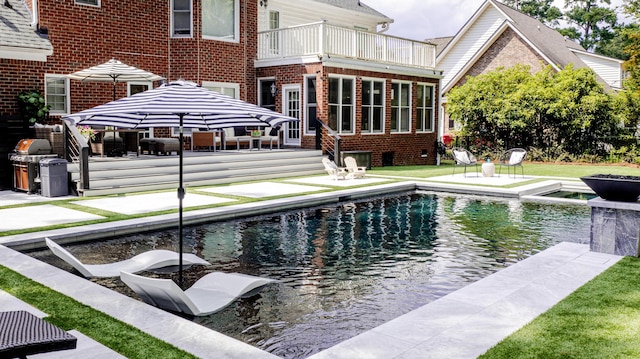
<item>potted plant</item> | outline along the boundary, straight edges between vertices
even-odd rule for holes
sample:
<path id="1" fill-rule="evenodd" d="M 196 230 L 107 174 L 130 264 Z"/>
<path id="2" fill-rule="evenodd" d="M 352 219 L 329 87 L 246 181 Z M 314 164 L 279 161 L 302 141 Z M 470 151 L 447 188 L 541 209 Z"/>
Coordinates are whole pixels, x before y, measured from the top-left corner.
<path id="1" fill-rule="evenodd" d="M 29 90 L 19 93 L 18 100 L 20 111 L 24 119 L 31 125 L 38 123 L 44 123 L 47 115 L 49 115 L 50 105 L 47 105 L 45 99 L 38 90 Z"/>
<path id="2" fill-rule="evenodd" d="M 640 176 L 630 176 L 606 174 L 593 174 L 595 175 L 581 177 L 581 180 L 586 184 L 600 197 L 606 200 L 629 202 L 636 202 L 640 194 Z"/>

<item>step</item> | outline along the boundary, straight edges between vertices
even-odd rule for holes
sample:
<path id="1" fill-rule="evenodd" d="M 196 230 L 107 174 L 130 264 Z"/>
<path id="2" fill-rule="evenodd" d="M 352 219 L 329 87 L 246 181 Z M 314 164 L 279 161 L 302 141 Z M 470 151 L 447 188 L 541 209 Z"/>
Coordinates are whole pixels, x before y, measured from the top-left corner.
<path id="1" fill-rule="evenodd" d="M 311 175 L 325 173 L 321 160 L 323 156 L 321 151 L 309 150 L 264 150 L 260 151 L 225 151 L 221 153 L 187 153 L 183 159 L 183 187 L 221 184 L 254 180 Z M 90 189 L 78 191 L 81 196 L 91 196 L 164 189 L 177 188 L 179 179 L 179 157 L 175 156 L 142 156 L 138 158 L 129 158 L 91 159 L 89 164 L 90 174 Z M 73 182 L 78 182 L 79 176 L 76 166 L 71 164 L 68 168 Z"/>

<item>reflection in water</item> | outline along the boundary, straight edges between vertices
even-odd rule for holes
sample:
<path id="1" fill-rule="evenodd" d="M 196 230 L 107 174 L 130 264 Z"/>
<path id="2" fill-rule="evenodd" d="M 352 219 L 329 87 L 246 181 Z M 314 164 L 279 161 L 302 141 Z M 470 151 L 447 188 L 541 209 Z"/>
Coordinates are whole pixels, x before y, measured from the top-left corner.
<path id="1" fill-rule="evenodd" d="M 278 279 L 279 283 L 267 286 L 256 295 L 239 300 L 220 312 L 209 316 L 192 318 L 196 322 L 283 357 L 302 358 L 370 329 L 561 241 L 588 242 L 589 215 L 587 207 L 564 207 L 478 197 L 423 194 L 407 194 L 356 203 L 346 203 L 285 213 L 279 215 L 198 226 L 186 229 L 185 249 L 202 256 L 213 264 L 210 268 L 194 267 L 186 271 L 188 285 L 210 271 L 238 272 Z M 132 236 L 105 242 L 69 246 L 70 251 L 88 263 L 120 260 L 149 249 L 158 248 L 175 249 L 176 235 L 173 231 Z M 133 295 L 117 278 L 98 281 L 126 294 Z M 53 259 L 48 251 L 31 254 L 65 268 L 65 264 Z M 151 276 L 175 277 L 175 274 L 146 273 Z"/>

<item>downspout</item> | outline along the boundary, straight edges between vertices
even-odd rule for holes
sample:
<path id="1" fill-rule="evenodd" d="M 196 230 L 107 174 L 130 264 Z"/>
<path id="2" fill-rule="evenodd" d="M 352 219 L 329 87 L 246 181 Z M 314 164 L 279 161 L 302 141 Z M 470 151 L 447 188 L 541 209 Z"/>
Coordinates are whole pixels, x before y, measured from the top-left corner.
<path id="1" fill-rule="evenodd" d="M 31 1 L 32 5 L 32 21 L 30 25 L 33 28 L 37 29 L 38 23 L 38 8 L 37 3 L 38 5 L 38 0 L 33 0 Z"/>
<path id="2" fill-rule="evenodd" d="M 385 22 L 380 24 L 381 26 L 380 32 L 379 30 L 378 33 L 384 33 L 389 30 L 390 26 L 390 24 L 389 22 Z"/>
<path id="3" fill-rule="evenodd" d="M 442 92 L 441 84 L 443 79 L 438 80 L 439 93 L 438 100 L 439 102 L 438 121 L 437 142 L 442 142 L 443 137 L 444 133 L 444 108 Z M 436 147 L 436 151 L 437 155 L 436 160 L 436 165 L 440 166 L 441 162 L 441 156 L 438 150 L 438 147 Z M 435 145 L 438 146 L 438 144 Z"/>

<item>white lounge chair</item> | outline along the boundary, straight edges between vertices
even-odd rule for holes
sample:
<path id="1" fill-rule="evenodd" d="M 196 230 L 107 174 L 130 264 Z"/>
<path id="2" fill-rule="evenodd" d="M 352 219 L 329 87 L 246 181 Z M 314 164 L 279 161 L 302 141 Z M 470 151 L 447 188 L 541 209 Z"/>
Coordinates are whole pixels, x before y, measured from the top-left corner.
<path id="1" fill-rule="evenodd" d="M 121 280 L 135 292 L 144 302 L 170 311 L 181 312 L 196 316 L 205 316 L 221 310 L 238 298 L 264 285 L 274 282 L 276 280 L 235 273 L 214 272 L 204 276 L 188 289 L 184 291 L 174 282 L 168 279 L 149 278 L 121 271 Z"/>
<path id="2" fill-rule="evenodd" d="M 91 265 L 82 263 L 70 253 L 49 238 L 45 238 L 46 244 L 54 254 L 72 266 L 84 276 L 88 278 L 95 277 L 115 277 L 120 275 L 120 271 L 137 272 L 171 266 L 175 266 L 179 265 L 179 253 L 167 250 L 152 250 L 137 255 L 129 259 L 113 263 L 105 264 L 97 264 Z M 193 265 L 197 264 L 206 265 L 210 265 L 210 263 L 192 254 L 183 254 L 183 265 Z"/>
<path id="3" fill-rule="evenodd" d="M 325 157 L 321 160 L 330 178 L 336 180 L 340 179 L 345 179 L 345 178 L 348 174 L 348 173 L 345 168 L 341 168 L 337 166 L 334 162 Z"/>
<path id="4" fill-rule="evenodd" d="M 352 156 L 348 156 L 344 158 L 344 161 L 345 167 L 348 173 L 347 178 L 349 179 L 364 178 L 366 174 L 366 167 L 360 166 L 358 166 L 356 161 L 355 158 L 351 157 Z"/>

